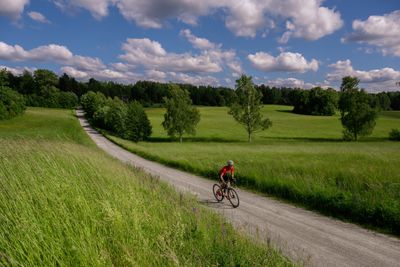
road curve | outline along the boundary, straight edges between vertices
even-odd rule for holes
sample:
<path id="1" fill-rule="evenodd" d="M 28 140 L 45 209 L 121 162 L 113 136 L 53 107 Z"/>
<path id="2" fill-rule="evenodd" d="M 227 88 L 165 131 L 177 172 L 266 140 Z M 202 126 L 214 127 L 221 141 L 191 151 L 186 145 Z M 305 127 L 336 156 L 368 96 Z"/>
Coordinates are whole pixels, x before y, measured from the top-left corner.
<path id="1" fill-rule="evenodd" d="M 225 216 L 235 227 L 267 242 L 278 248 L 287 256 L 295 261 L 303 263 L 308 266 L 400 266 L 400 239 L 367 230 L 355 225 L 330 218 L 263 196 L 238 189 L 238 193 L 241 201 L 239 208 L 233 210 L 228 203 L 215 203 L 212 191 L 212 185 L 216 182 L 195 175 L 174 169 L 142 158 L 114 144 L 90 127 L 83 115 L 82 111 L 76 110 L 81 125 L 95 143 L 102 149 L 115 158 L 141 169 L 171 184 L 179 191 L 190 192 L 196 195 L 199 201 Z"/>

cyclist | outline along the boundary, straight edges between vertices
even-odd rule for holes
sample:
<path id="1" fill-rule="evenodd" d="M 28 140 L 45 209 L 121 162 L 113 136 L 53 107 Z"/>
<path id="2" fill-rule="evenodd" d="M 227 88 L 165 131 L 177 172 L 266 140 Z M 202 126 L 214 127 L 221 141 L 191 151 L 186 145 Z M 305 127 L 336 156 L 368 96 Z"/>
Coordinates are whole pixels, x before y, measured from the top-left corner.
<path id="1" fill-rule="evenodd" d="M 234 163 L 232 160 L 228 160 L 227 163 L 227 165 L 222 168 L 219 172 L 220 184 L 222 188 L 226 187 L 226 185 L 230 185 L 230 181 L 235 181 L 234 174 Z"/>

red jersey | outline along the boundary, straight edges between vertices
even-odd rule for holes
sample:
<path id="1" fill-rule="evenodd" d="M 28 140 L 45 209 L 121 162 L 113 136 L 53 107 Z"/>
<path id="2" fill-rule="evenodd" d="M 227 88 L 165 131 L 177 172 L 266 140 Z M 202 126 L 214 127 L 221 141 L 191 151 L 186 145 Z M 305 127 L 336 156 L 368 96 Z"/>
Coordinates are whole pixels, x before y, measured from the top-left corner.
<path id="1" fill-rule="evenodd" d="M 224 176 L 228 173 L 226 172 L 231 172 L 231 175 L 234 175 L 234 166 L 224 166 L 219 172 L 220 177 L 221 175 Z"/>

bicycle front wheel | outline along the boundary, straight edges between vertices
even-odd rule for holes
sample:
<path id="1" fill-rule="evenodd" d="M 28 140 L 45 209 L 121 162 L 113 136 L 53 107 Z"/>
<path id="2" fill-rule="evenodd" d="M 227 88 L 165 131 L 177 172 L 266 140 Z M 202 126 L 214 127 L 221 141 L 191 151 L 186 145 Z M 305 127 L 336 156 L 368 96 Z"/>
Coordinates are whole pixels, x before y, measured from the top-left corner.
<path id="1" fill-rule="evenodd" d="M 221 202 L 223 200 L 224 196 L 223 191 L 220 185 L 218 184 L 214 184 L 213 187 L 213 192 L 215 199 L 219 202 Z"/>
<path id="2" fill-rule="evenodd" d="M 236 191 L 232 188 L 228 188 L 228 192 L 227 197 L 229 201 L 234 208 L 237 208 L 238 207 L 240 202 L 239 201 L 239 197 Z"/>

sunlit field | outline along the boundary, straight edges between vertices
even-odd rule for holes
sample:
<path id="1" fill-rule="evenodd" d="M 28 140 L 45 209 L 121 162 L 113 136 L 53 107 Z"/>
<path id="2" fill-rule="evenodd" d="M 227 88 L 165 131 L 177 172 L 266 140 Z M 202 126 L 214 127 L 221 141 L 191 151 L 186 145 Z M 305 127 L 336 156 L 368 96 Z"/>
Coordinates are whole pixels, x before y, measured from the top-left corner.
<path id="1" fill-rule="evenodd" d="M 221 217 L 203 208 L 191 196 L 181 196 L 165 184 L 111 158 L 95 146 L 84 132 L 71 111 L 33 108 L 29 108 L 25 115 L 0 124 L 0 265 L 11 266 L 215 266 L 219 265 L 262 266 L 285 266 L 292 265 L 275 250 L 250 241 L 241 234 L 236 232 Z"/>

